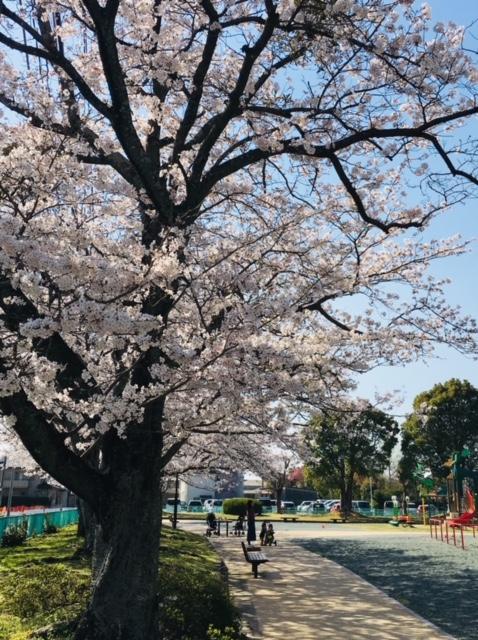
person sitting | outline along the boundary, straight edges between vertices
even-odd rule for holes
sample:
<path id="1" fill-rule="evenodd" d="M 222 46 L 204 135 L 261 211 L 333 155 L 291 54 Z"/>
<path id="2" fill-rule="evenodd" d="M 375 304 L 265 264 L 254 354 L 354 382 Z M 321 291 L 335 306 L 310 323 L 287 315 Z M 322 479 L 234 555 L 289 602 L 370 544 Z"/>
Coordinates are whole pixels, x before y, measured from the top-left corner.
<path id="1" fill-rule="evenodd" d="M 265 545 L 266 544 L 267 528 L 267 523 L 265 520 L 262 524 L 259 536 L 261 546 Z"/>
<path id="2" fill-rule="evenodd" d="M 216 536 L 218 532 L 217 527 L 217 522 L 216 518 L 215 513 L 211 511 L 207 515 L 206 519 L 207 527 L 206 532 L 206 536 L 210 537 L 212 533 L 216 534 Z"/>
<path id="3" fill-rule="evenodd" d="M 272 523 L 270 523 L 267 528 L 264 544 L 270 546 L 274 545 L 277 546 L 277 542 L 275 539 L 275 534 Z"/>
<path id="4" fill-rule="evenodd" d="M 240 536 L 244 534 L 244 516 L 240 515 L 239 514 L 237 522 L 235 522 L 233 530 L 234 530 L 234 535 L 238 535 Z"/>

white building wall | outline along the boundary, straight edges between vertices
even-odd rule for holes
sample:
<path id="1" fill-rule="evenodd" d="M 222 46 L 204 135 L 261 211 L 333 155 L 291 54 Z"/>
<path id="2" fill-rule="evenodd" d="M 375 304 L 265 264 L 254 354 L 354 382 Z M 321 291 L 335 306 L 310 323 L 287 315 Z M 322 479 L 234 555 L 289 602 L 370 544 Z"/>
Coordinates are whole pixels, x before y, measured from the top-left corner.
<path id="1" fill-rule="evenodd" d="M 179 487 L 179 497 L 181 501 L 189 502 L 189 500 L 196 499 L 203 497 L 214 497 L 216 486 L 214 477 L 205 474 L 191 477 L 188 481 L 180 480 Z"/>

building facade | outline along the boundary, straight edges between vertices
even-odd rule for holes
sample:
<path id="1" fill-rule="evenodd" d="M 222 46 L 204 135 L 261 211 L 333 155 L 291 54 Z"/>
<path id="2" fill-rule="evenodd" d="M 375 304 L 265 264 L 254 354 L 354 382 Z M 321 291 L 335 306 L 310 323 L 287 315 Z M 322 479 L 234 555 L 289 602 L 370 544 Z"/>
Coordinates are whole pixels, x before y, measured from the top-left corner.
<path id="1" fill-rule="evenodd" d="M 77 499 L 75 495 L 64 487 L 51 481 L 46 481 L 43 477 L 33 474 L 29 474 L 19 467 L 8 467 L 4 469 L 0 469 L 0 506 L 21 506 L 69 507 L 75 507 L 77 503 Z"/>

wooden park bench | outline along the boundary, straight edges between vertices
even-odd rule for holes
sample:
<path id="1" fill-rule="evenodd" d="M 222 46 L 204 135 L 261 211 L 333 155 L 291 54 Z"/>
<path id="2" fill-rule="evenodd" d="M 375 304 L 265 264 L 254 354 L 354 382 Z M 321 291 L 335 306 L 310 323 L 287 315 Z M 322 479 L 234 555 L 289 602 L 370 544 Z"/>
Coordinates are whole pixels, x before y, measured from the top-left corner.
<path id="1" fill-rule="evenodd" d="M 337 511 L 331 513 L 331 517 L 330 519 L 333 523 L 342 522 L 340 523 L 344 523 L 346 522 L 346 518 L 344 513 Z"/>
<path id="2" fill-rule="evenodd" d="M 298 516 L 281 516 L 281 520 L 285 522 L 290 521 L 296 522 L 298 518 Z"/>
<path id="3" fill-rule="evenodd" d="M 259 564 L 268 562 L 268 558 L 264 555 L 262 551 L 257 551 L 247 547 L 244 542 L 241 542 L 242 547 L 246 561 L 252 565 L 252 572 L 255 578 L 259 577 L 258 576 L 258 568 Z"/>

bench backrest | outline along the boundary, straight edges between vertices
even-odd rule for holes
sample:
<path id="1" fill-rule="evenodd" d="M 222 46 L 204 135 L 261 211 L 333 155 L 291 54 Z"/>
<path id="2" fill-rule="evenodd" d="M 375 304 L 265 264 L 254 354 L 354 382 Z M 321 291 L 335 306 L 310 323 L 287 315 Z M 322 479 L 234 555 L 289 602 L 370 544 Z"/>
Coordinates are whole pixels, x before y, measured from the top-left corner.
<path id="1" fill-rule="evenodd" d="M 248 554 L 245 543 L 241 541 L 241 545 L 245 556 L 246 560 L 248 560 Z"/>

